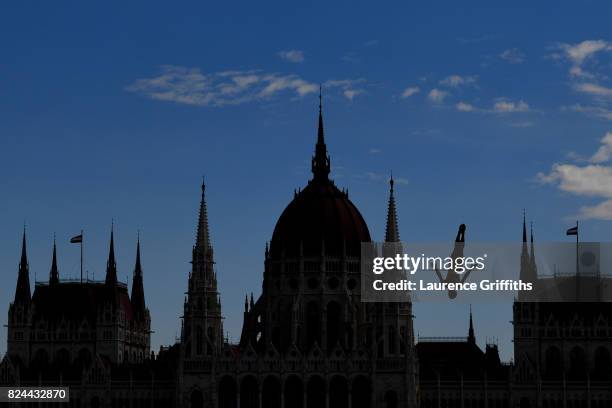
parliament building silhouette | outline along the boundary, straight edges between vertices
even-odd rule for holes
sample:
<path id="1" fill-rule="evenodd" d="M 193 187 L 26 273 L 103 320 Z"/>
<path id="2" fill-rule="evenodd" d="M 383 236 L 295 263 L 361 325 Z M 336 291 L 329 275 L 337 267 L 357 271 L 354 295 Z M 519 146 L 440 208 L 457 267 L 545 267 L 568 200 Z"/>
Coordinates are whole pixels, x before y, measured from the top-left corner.
<path id="1" fill-rule="evenodd" d="M 471 311 L 464 338 L 414 338 L 412 302 L 376 303 L 360 302 L 361 242 L 372 242 L 368 226 L 346 191 L 339 189 L 329 177 L 331 164 L 325 141 L 322 112 L 319 105 L 318 130 L 310 181 L 298 191 L 280 216 L 264 255 L 264 270 L 261 297 L 245 299 L 243 325 L 239 342 L 233 345 L 224 337 L 221 297 L 217 285 L 213 246 L 210 238 L 204 184 L 181 324 L 180 341 L 155 353 L 150 350 L 151 317 L 146 306 L 138 240 L 131 294 L 126 284 L 118 281 L 112 230 L 105 281 L 69 281 L 60 277 L 54 245 L 49 282 L 36 282 L 31 294 L 25 230 L 14 298 L 8 307 L 7 352 L 0 363 L 0 386 L 69 386 L 70 403 L 21 403 L 13 406 L 41 406 L 158 408 L 372 408 L 376 407 L 471 408 L 612 408 L 612 303 L 540 303 L 518 299 L 513 303 L 514 362 L 501 363 L 497 345 L 478 346 Z M 537 281 L 533 233 L 529 244 L 523 219 L 523 253 L 520 260 L 520 277 Z M 384 242 L 400 243 L 393 179 L 391 179 Z"/>

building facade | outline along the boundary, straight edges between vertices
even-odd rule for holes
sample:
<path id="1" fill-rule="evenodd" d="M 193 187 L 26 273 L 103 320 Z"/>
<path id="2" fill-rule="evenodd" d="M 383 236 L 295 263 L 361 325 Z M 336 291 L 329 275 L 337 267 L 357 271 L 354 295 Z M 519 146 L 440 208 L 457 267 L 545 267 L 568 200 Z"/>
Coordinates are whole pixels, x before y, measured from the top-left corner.
<path id="1" fill-rule="evenodd" d="M 361 243 L 373 242 L 367 224 L 345 190 L 339 189 L 329 177 L 331 168 L 320 107 L 315 151 L 311 163 L 312 176 L 304 188 L 295 191 L 292 199 L 281 214 L 263 254 L 263 277 L 260 297 L 246 296 L 240 341 L 232 345 L 224 336 L 221 297 L 218 289 L 213 246 L 209 229 L 205 187 L 203 183 L 196 234 L 181 321 L 181 334 L 178 342 L 154 355 L 150 350 L 151 317 L 146 306 L 138 241 L 131 295 L 126 284 L 118 282 L 112 231 L 106 275 L 104 282 L 72 282 L 60 278 L 54 245 L 49 282 L 37 283 L 31 295 L 25 232 L 14 300 L 9 306 L 7 352 L 0 365 L 0 385 L 68 385 L 71 389 L 71 407 L 301 408 L 406 407 L 442 408 L 612 408 L 612 309 L 609 303 L 539 303 L 520 298 L 513 303 L 514 348 L 515 362 L 502 364 L 496 344 L 478 348 L 471 312 L 466 338 L 414 338 L 412 302 L 373 303 L 361 302 Z M 520 276 L 544 289 L 550 282 L 538 278 L 532 233 L 530 246 L 523 220 L 523 249 L 520 261 Z M 401 250 L 393 182 L 391 178 L 384 240 L 388 249 Z"/>

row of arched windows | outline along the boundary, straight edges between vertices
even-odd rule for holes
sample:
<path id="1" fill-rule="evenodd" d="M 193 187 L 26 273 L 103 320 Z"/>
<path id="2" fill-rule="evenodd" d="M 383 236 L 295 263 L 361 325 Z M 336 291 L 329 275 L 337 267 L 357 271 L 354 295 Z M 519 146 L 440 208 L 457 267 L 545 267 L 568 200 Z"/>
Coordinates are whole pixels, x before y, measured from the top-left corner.
<path id="1" fill-rule="evenodd" d="M 217 394 L 218 408 L 278 408 L 282 406 L 294 408 L 319 408 L 327 406 L 337 408 L 370 408 L 372 396 L 370 380 L 364 376 L 357 376 L 351 381 L 342 376 L 334 376 L 326 383 L 323 377 L 316 375 L 311 376 L 305 383 L 300 377 L 294 375 L 287 378 L 282 384 L 279 378 L 275 376 L 267 376 L 260 385 L 256 376 L 247 375 L 238 382 L 232 377 L 226 376 L 221 379 Z M 205 403 L 202 391 L 194 390 L 190 396 L 190 408 L 205 408 Z M 385 407 L 390 408 L 396 408 L 398 404 L 397 394 L 393 391 L 389 391 L 384 395 Z"/>
<path id="2" fill-rule="evenodd" d="M 612 378 L 612 362 L 609 350 L 602 346 L 596 348 L 593 357 L 592 364 L 589 364 L 585 350 L 581 346 L 576 346 L 570 349 L 566 364 L 560 350 L 557 346 L 550 346 L 545 350 L 544 357 L 544 372 L 543 377 L 550 380 L 561 379 L 564 372 L 571 379 L 582 379 L 586 377 L 588 372 L 593 379 L 608 379 Z"/>

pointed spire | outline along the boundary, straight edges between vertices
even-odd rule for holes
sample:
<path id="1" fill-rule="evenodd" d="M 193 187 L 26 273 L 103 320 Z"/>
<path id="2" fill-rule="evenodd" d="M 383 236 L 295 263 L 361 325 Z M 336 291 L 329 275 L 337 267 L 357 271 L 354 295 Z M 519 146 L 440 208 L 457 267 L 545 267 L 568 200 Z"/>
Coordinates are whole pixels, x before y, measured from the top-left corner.
<path id="1" fill-rule="evenodd" d="M 52 259 L 52 263 L 50 273 L 49 284 L 51 285 L 60 283 L 59 282 L 59 275 L 57 263 L 56 250 L 56 244 L 55 235 L 54 237 L 53 244 Z"/>
<path id="2" fill-rule="evenodd" d="M 523 210 L 522 238 L 522 245 L 520 263 L 520 279 L 524 282 L 528 282 L 535 283 L 535 279 L 530 266 L 530 261 L 528 245 L 527 240 L 526 217 L 525 210 Z"/>
<path id="3" fill-rule="evenodd" d="M 322 112 L 322 88 L 320 85 L 319 102 L 319 109 L 318 126 L 317 141 L 315 149 L 315 154 L 312 160 L 312 170 L 314 179 L 319 180 L 327 180 L 330 172 L 330 161 L 324 138 L 324 132 Z"/>
<path id="4" fill-rule="evenodd" d="M 115 256 L 114 249 L 114 221 L 111 226 L 111 232 L 109 250 L 109 254 L 107 262 L 106 278 L 105 280 L 106 284 L 111 285 L 116 285 L 117 281 L 117 273 Z"/>
<path id="5" fill-rule="evenodd" d="M 537 267 L 535 257 L 534 237 L 533 232 L 533 222 L 531 222 L 530 229 L 530 243 L 531 247 L 530 248 L 530 267 L 534 277 L 538 276 L 537 275 Z"/>
<path id="6" fill-rule="evenodd" d="M 391 172 L 391 176 L 389 181 L 390 187 L 387 216 L 385 238 L 385 242 L 399 242 L 400 240 L 398 225 L 398 219 L 396 209 L 394 194 L 394 180 Z"/>
<path id="7" fill-rule="evenodd" d="M 468 340 L 467 338 L 468 343 L 475 344 L 476 342 L 474 328 L 472 314 L 472 306 L 470 305 L 469 325 Z"/>
<path id="8" fill-rule="evenodd" d="M 196 247 L 201 248 L 207 249 L 211 247 L 208 219 L 207 210 L 207 206 L 205 196 L 205 184 L 203 176 L 202 181 L 201 189 L 202 191 L 200 207 L 196 240 Z"/>
<path id="9" fill-rule="evenodd" d="M 526 216 L 525 209 L 523 209 L 523 232 L 522 239 L 523 243 L 526 243 L 527 241 L 526 222 Z"/>
<path id="10" fill-rule="evenodd" d="M 24 224 L 23 234 L 22 239 L 22 246 L 21 259 L 19 264 L 19 268 L 17 284 L 15 294 L 15 303 L 22 302 L 29 302 L 31 298 L 29 275 L 29 266 L 27 258 L 26 241 L 26 229 Z"/>
<path id="11" fill-rule="evenodd" d="M 131 302 L 135 317 L 138 320 L 144 320 L 146 309 L 143 282 L 143 274 L 141 265 L 140 242 L 139 234 L 138 232 L 136 255 L 136 260 L 133 278 L 131 297 Z"/>

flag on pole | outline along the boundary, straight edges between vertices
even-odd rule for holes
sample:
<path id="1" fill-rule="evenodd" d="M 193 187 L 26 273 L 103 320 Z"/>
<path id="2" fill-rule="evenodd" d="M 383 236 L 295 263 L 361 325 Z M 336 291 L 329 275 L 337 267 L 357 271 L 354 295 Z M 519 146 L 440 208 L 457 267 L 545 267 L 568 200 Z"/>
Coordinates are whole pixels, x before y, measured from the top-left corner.
<path id="1" fill-rule="evenodd" d="M 577 235 L 578 233 L 578 226 L 574 226 L 576 227 L 569 228 L 566 232 L 567 237 L 568 236 L 573 235 Z"/>
<path id="2" fill-rule="evenodd" d="M 83 235 L 81 234 L 75 236 L 70 239 L 70 243 L 82 243 L 83 237 Z"/>

